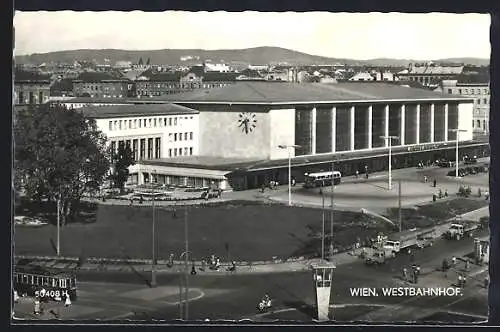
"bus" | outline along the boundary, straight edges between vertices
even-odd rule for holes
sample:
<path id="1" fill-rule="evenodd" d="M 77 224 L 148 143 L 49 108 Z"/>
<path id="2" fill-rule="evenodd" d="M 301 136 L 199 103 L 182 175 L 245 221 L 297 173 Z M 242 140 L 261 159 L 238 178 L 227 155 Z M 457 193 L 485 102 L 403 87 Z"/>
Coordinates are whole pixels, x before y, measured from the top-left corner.
<path id="1" fill-rule="evenodd" d="M 15 291 L 21 296 L 22 295 L 41 298 L 39 299 L 43 301 L 64 299 L 68 295 L 71 301 L 75 301 L 77 297 L 76 278 L 75 274 L 70 272 L 66 272 L 38 267 L 26 266 L 16 266 L 14 270 L 13 286 Z"/>
<path id="2" fill-rule="evenodd" d="M 326 186 L 332 184 L 332 180 L 335 185 L 338 185 L 341 181 L 341 173 L 338 171 L 330 171 L 326 172 L 321 172 L 315 173 L 305 174 L 305 181 L 304 188 L 312 188 Z"/>

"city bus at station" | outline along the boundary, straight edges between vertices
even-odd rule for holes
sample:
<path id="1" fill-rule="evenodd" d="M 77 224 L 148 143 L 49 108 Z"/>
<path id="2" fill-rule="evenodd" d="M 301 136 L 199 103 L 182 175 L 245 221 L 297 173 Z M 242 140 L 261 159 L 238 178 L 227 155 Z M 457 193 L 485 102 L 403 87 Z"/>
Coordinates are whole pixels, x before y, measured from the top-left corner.
<path id="1" fill-rule="evenodd" d="M 305 178 L 304 187 L 307 188 L 313 188 L 331 185 L 333 180 L 334 185 L 340 184 L 342 175 L 339 171 L 328 171 L 326 172 L 321 172 L 305 174 Z"/>

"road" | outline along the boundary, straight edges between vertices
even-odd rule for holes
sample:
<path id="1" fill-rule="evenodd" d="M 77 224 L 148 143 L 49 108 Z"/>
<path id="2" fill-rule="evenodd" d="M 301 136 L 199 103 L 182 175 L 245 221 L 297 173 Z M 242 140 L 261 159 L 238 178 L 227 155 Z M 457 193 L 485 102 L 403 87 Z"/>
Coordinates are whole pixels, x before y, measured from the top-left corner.
<path id="1" fill-rule="evenodd" d="M 310 321 L 313 314 L 314 294 L 311 273 L 306 272 L 250 275 L 189 276 L 190 294 L 189 319 L 251 319 L 255 320 L 288 319 Z M 393 260 L 382 266 L 366 266 L 361 260 L 339 266 L 335 271 L 332 292 L 332 303 L 340 307 L 334 309 L 336 320 L 360 319 L 374 321 L 383 321 L 417 319 L 442 311 L 468 312 L 477 315 L 487 315 L 486 291 L 477 285 L 482 285 L 483 275 L 478 271 L 465 295 L 461 297 L 417 298 L 385 297 L 355 297 L 351 295 L 350 288 L 359 287 L 395 287 L 405 285 L 400 277 L 402 268 L 410 264 L 410 255 L 402 254 Z M 163 274 L 157 276 L 158 288 L 149 289 L 144 282 L 150 275 L 140 275 L 132 272 L 125 273 L 79 272 L 79 297 L 72 307 L 60 309 L 60 318 L 97 319 L 158 319 L 171 320 L 179 318 L 179 275 Z M 434 286 L 448 287 L 454 282 L 455 274 L 450 271 L 448 279 L 444 278 L 443 272 L 434 271 L 440 267 L 443 259 L 453 255 L 460 257 L 472 251 L 472 239 L 465 239 L 460 241 L 437 240 L 434 246 L 415 252 L 414 261 L 422 266 L 421 286 L 429 287 Z M 261 315 L 257 314 L 256 305 L 265 292 L 274 299 L 274 312 Z M 33 307 L 18 305 L 19 315 L 29 312 Z M 359 304 L 364 305 L 356 308 L 340 306 L 344 304 Z M 486 236 L 485 230 L 477 236 Z M 384 305 L 385 309 L 371 306 Z"/>
<path id="2" fill-rule="evenodd" d="M 359 211 L 360 206 L 381 214 L 389 207 L 394 207 L 398 205 L 398 180 L 402 181 L 402 206 L 409 206 L 432 201 L 432 195 L 438 193 L 440 188 L 443 193 L 447 190 L 450 196 L 454 196 L 458 191 L 459 185 L 471 186 L 473 195 L 477 193 L 477 188 L 481 188 L 483 192 L 488 190 L 489 184 L 488 173 L 470 175 L 457 179 L 446 175 L 452 168 L 429 167 L 424 169 L 410 168 L 394 170 L 392 174 L 393 182 L 392 189 L 388 191 L 388 174 L 384 172 L 375 173 L 368 179 L 361 178 L 357 179 L 351 177 L 344 179 L 342 183 L 334 188 L 334 203 L 336 208 L 353 209 Z M 318 189 L 306 189 L 299 186 L 293 188 L 292 201 L 300 205 L 320 207 L 322 203 L 321 196 Z M 288 194 L 285 189 L 269 193 L 271 199 L 280 202 L 287 202 Z M 331 187 L 323 187 L 323 193 L 328 197 L 325 203 L 330 206 Z M 481 165 L 489 160 L 484 159 L 477 165 Z M 435 179 L 437 183 L 436 189 L 432 186 Z M 423 182 L 426 175 L 428 182 Z"/>

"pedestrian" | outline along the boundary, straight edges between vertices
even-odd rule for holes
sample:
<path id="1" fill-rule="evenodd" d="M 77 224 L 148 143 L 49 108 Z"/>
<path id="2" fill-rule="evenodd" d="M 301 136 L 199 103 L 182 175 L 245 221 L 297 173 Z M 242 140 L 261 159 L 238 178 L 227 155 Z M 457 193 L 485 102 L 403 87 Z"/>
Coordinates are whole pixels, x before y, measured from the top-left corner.
<path id="1" fill-rule="evenodd" d="M 466 260 L 465 263 L 465 270 L 468 271 L 469 269 L 469 260 Z"/>
<path id="2" fill-rule="evenodd" d="M 291 182 L 292 186 L 294 186 L 295 188 L 296 182 L 296 181 L 294 177 L 293 176 Z"/>
<path id="3" fill-rule="evenodd" d="M 489 284 L 489 279 L 487 275 L 484 279 L 484 288 L 488 288 Z"/>
<path id="4" fill-rule="evenodd" d="M 356 178 L 360 177 L 359 176 L 359 172 L 360 171 L 356 170 L 355 175 Z"/>
<path id="5" fill-rule="evenodd" d="M 204 272 L 206 268 L 206 261 L 204 258 L 201 262 L 201 268 L 200 270 Z"/>
<path id="6" fill-rule="evenodd" d="M 454 267 L 456 264 L 456 258 L 454 255 L 452 258 L 452 266 Z"/>
<path id="7" fill-rule="evenodd" d="M 413 283 L 416 284 L 418 283 L 418 274 L 416 270 L 417 269 L 413 269 Z"/>
<path id="8" fill-rule="evenodd" d="M 442 269 L 443 271 L 447 271 L 449 268 L 449 264 L 446 258 L 444 259 L 443 260 L 442 265 Z"/>
<path id="9" fill-rule="evenodd" d="M 445 189 L 445 192 L 444 195 L 446 199 L 448 196 L 448 191 L 449 190 Z"/>
<path id="10" fill-rule="evenodd" d="M 265 191 L 265 186 L 263 183 L 261 186 L 261 193 L 264 193 Z"/>
<path id="11" fill-rule="evenodd" d="M 462 282 L 464 288 L 466 285 L 466 276 L 464 276 L 466 275 L 462 276 Z"/>
<path id="12" fill-rule="evenodd" d="M 460 275 L 458 275 L 458 280 L 457 284 L 459 288 L 462 288 L 463 285 L 462 280 L 462 276 Z"/>
<path id="13" fill-rule="evenodd" d="M 169 256 L 169 260 L 167 265 L 168 267 L 172 267 L 174 262 L 174 255 L 172 252 Z"/>
<path id="14" fill-rule="evenodd" d="M 427 183 L 428 181 L 428 177 L 426 176 L 424 176 L 424 183 Z"/>
<path id="15" fill-rule="evenodd" d="M 215 262 L 214 269 L 214 270 L 218 271 L 220 267 L 220 260 L 218 257 Z"/>
<path id="16" fill-rule="evenodd" d="M 195 275 L 197 274 L 195 265 L 195 261 L 193 260 L 192 262 L 191 275 Z"/>
<path id="17" fill-rule="evenodd" d="M 369 177 L 368 171 L 365 175 L 366 179 L 370 178 Z"/>
<path id="18" fill-rule="evenodd" d="M 38 297 L 35 297 L 34 302 L 34 313 L 35 315 L 39 315 L 41 312 L 40 301 Z"/>
<path id="19" fill-rule="evenodd" d="M 437 183 L 436 179 L 434 179 L 433 183 L 433 187 L 436 187 Z"/>
<path id="20" fill-rule="evenodd" d="M 403 278 L 404 281 L 407 281 L 408 277 L 408 272 L 406 267 L 405 266 L 402 270 Z"/>
<path id="21" fill-rule="evenodd" d="M 481 197 L 482 193 L 481 188 L 478 188 L 478 197 Z"/>
<path id="22" fill-rule="evenodd" d="M 65 307 L 67 307 L 71 306 L 71 302 L 70 297 L 68 293 L 66 293 L 65 296 Z"/>
<path id="23" fill-rule="evenodd" d="M 436 202 L 437 198 L 437 195 L 435 194 L 433 194 L 433 199 L 432 197 L 433 202 Z"/>

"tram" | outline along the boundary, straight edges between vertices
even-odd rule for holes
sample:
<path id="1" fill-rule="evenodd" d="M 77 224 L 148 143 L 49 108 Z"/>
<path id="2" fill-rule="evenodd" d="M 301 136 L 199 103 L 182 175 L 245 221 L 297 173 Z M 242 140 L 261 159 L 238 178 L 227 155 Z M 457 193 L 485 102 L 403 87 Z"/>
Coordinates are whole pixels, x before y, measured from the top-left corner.
<path id="1" fill-rule="evenodd" d="M 77 297 L 76 277 L 74 273 L 60 271 L 53 269 L 48 269 L 39 267 L 21 266 L 16 266 L 14 270 L 13 282 L 14 290 L 21 296 L 28 296 L 37 297 L 44 301 L 52 300 L 59 301 L 64 300 L 67 295 L 71 301 L 75 301 Z"/>

